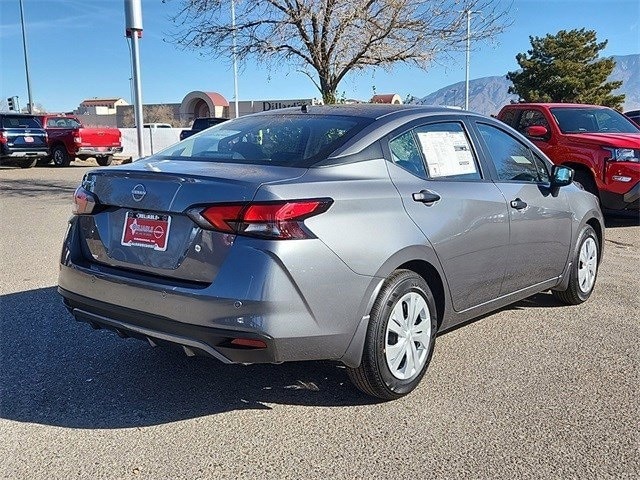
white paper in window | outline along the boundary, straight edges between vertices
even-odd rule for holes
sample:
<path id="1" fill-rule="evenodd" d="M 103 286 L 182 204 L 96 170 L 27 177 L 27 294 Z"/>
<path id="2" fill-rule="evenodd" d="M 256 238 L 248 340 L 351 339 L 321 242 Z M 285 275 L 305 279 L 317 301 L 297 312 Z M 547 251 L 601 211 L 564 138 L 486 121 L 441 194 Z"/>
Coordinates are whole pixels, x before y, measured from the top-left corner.
<path id="1" fill-rule="evenodd" d="M 476 167 L 472 152 L 464 132 L 418 132 L 417 135 L 422 149 L 428 165 L 429 173 L 432 178 L 447 176 L 451 176 L 477 173 Z"/>

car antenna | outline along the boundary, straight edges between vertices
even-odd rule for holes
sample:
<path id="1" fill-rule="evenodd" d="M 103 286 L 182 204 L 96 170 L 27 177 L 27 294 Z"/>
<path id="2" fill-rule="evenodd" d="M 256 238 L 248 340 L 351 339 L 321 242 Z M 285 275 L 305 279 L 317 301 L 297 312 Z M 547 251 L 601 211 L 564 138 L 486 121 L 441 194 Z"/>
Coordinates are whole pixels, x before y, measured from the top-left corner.
<path id="1" fill-rule="evenodd" d="M 308 112 L 308 109 L 306 104 L 303 104 L 301 107 L 301 112 L 306 113 Z"/>

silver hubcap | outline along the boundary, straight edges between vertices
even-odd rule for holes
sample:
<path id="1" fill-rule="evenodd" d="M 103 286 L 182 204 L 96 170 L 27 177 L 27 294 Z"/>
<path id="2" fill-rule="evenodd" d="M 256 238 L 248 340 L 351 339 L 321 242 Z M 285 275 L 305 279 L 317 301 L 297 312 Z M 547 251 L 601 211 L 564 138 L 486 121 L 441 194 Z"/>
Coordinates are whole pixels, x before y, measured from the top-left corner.
<path id="1" fill-rule="evenodd" d="M 597 270 L 597 247 L 593 238 L 589 237 L 583 243 L 580 250 L 578 264 L 578 282 L 580 290 L 584 293 L 590 292 L 595 282 Z"/>
<path id="2" fill-rule="evenodd" d="M 394 377 L 403 380 L 409 379 L 420 373 L 427 359 L 431 337 L 431 322 L 429 310 L 426 302 L 422 296 L 415 292 L 411 292 L 406 294 L 396 303 L 387 322 L 385 346 L 385 356 L 388 367 Z"/>
<path id="3" fill-rule="evenodd" d="M 60 151 L 56 149 L 53 154 L 54 162 L 55 163 L 62 163 L 63 157 L 62 153 Z"/>

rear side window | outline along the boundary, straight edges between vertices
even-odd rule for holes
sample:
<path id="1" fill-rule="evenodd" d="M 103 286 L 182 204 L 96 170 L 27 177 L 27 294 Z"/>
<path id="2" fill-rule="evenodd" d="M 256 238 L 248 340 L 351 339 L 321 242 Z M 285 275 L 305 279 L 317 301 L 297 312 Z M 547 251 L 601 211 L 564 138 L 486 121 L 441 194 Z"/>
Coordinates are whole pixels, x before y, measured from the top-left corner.
<path id="1" fill-rule="evenodd" d="M 2 128 L 42 128 L 41 124 L 35 117 L 21 116 L 2 116 Z"/>
<path id="2" fill-rule="evenodd" d="M 233 163 L 243 163 L 280 166 L 308 167 L 325 159 L 334 151 L 370 123 L 371 119 L 347 116 L 301 114 L 297 115 L 274 115 L 252 116 L 226 121 L 191 137 L 161 152 L 156 156 L 165 158 Z"/>
<path id="3" fill-rule="evenodd" d="M 504 181 L 527 182 L 545 182 L 549 180 L 546 165 L 528 147 L 500 129 L 486 124 L 476 124 L 487 147 L 488 154 L 496 169 L 499 180 Z"/>

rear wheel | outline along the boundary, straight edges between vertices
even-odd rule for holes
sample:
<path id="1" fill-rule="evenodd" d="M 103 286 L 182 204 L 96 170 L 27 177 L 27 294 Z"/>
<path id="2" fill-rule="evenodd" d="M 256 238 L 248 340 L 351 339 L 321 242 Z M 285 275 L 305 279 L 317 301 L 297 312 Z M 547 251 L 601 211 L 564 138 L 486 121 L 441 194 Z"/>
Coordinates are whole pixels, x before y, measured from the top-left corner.
<path id="1" fill-rule="evenodd" d="M 56 145 L 58 146 L 53 147 L 51 152 L 51 156 L 55 165 L 59 167 L 66 167 L 70 165 L 71 159 L 64 146 L 60 145 Z"/>
<path id="2" fill-rule="evenodd" d="M 562 291 L 558 291 L 552 290 L 552 295 L 564 303 L 571 305 L 576 305 L 585 302 L 590 296 L 595 285 L 597 274 L 599 260 L 598 256 L 599 248 L 599 243 L 597 235 L 595 231 L 590 225 L 586 225 L 580 233 L 573 257 L 570 274 L 569 282 L 566 290 Z"/>
<path id="3" fill-rule="evenodd" d="M 396 399 L 409 393 L 420 383 L 432 356 L 437 328 L 437 317 L 433 296 L 424 279 L 413 271 L 397 270 L 385 282 L 372 308 L 361 364 L 356 368 L 348 368 L 348 375 L 355 386 L 365 393 L 386 400 Z"/>
<path id="4" fill-rule="evenodd" d="M 34 167 L 38 161 L 38 159 L 36 158 L 27 158 L 22 160 L 18 161 L 18 166 L 23 169 L 30 168 Z"/>
<path id="5" fill-rule="evenodd" d="M 96 156 L 96 160 L 99 166 L 108 166 L 112 163 L 113 159 L 113 156 L 109 155 L 111 156 L 97 157 Z"/>

